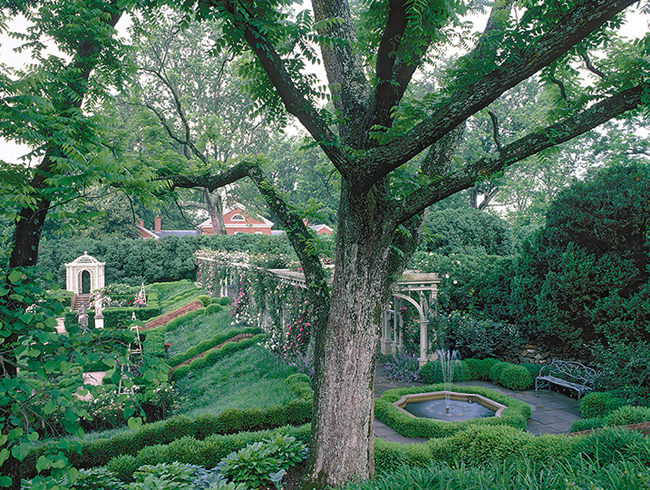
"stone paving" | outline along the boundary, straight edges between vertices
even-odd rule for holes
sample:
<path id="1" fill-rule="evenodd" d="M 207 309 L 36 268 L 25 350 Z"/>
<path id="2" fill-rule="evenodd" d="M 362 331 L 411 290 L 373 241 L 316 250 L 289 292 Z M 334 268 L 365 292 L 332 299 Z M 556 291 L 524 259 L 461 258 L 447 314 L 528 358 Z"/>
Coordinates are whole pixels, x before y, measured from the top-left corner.
<path id="1" fill-rule="evenodd" d="M 482 386 L 493 390 L 527 403 L 531 407 L 532 415 L 527 422 L 527 430 L 538 436 L 542 434 L 556 434 L 569 432 L 572 422 L 581 418 L 577 400 L 555 392 L 550 392 L 546 390 L 539 390 L 539 396 L 535 396 L 535 389 L 517 392 L 483 381 L 455 382 L 458 385 Z M 424 438 L 406 438 L 398 434 L 385 424 L 375 419 L 374 433 L 376 437 L 400 443 L 423 443 L 428 440 Z M 391 382 L 384 375 L 383 366 L 379 365 L 376 372 L 375 381 L 375 397 L 379 397 L 385 390 L 406 386 L 420 384 L 418 383 L 409 383 Z"/>

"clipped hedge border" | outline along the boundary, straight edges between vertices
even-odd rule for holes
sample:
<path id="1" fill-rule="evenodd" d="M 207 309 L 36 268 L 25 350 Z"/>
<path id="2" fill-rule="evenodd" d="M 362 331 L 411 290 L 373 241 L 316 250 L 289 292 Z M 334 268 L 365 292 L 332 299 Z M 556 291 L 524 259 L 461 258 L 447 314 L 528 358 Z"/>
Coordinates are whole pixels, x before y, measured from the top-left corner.
<path id="1" fill-rule="evenodd" d="M 217 349 L 213 349 L 209 351 L 203 356 L 193 360 L 188 364 L 183 364 L 179 366 L 170 373 L 170 380 L 176 380 L 186 375 L 193 370 L 202 369 L 211 365 L 224 357 L 232 354 L 237 351 L 243 350 L 251 346 L 256 344 L 262 340 L 264 334 L 260 334 L 248 339 L 244 339 L 238 342 L 229 342 Z"/>
<path id="2" fill-rule="evenodd" d="M 116 326 L 117 328 L 124 327 L 132 323 L 132 313 L 136 313 L 137 320 L 141 321 L 145 321 L 161 315 L 162 311 L 158 305 L 145 308 L 117 307 L 106 308 L 102 310 L 106 326 Z M 66 329 L 73 325 L 77 324 L 77 312 L 66 312 L 64 319 L 64 324 Z M 89 327 L 94 329 L 94 314 L 89 314 Z"/>
<path id="3" fill-rule="evenodd" d="M 158 316 L 154 317 L 141 328 L 141 330 L 149 330 L 166 325 L 171 321 L 177 318 L 182 317 L 191 311 L 194 311 L 204 307 L 201 301 L 197 300 L 194 300 L 163 315 L 159 314 Z"/>
<path id="4" fill-rule="evenodd" d="M 225 410 L 219 414 L 207 413 L 200 415 L 194 419 L 181 415 L 157 422 L 142 425 L 138 430 L 121 432 L 109 438 L 104 437 L 92 440 L 81 440 L 78 444 L 72 444 L 68 456 L 72 464 L 77 468 L 89 468 L 106 465 L 111 459 L 124 455 L 136 457 L 142 449 L 152 446 L 169 445 L 178 439 L 187 438 L 194 440 L 204 440 L 216 435 L 228 435 L 232 434 L 236 437 L 238 432 L 268 430 L 288 425 L 299 426 L 310 422 L 312 413 L 313 392 L 302 375 L 291 375 L 285 381 L 289 387 L 299 398 L 290 401 L 284 406 L 273 406 L 266 409 L 254 408 Z M 28 479 L 36 476 L 36 464 L 38 457 L 57 445 L 55 440 L 37 446 L 30 451 L 22 463 L 23 477 Z"/>
<path id="5" fill-rule="evenodd" d="M 450 390 L 462 393 L 475 393 L 491 399 L 507 407 L 499 418 L 495 417 L 454 422 L 447 422 L 433 419 L 415 418 L 405 414 L 392 405 L 404 395 L 409 394 L 442 391 L 446 390 L 444 383 L 435 385 L 408 387 L 390 390 L 386 391 L 380 398 L 375 400 L 375 416 L 402 436 L 411 438 L 422 437 L 431 439 L 448 437 L 474 426 L 492 426 L 505 425 L 520 429 L 526 430 L 526 421 L 531 415 L 531 409 L 527 404 L 497 392 L 483 387 L 461 386 L 452 385 Z"/>
<path id="6" fill-rule="evenodd" d="M 232 435 L 213 435 L 202 440 L 187 436 L 178 439 L 168 444 L 162 444 L 146 447 L 134 454 L 116 456 L 107 463 L 107 468 L 115 473 L 118 478 L 124 481 L 130 479 L 134 471 L 142 465 L 152 465 L 176 462 L 198 465 L 208 468 L 216 466 L 220 461 L 231 453 L 242 449 L 251 444 L 272 438 L 277 435 L 291 436 L 308 445 L 310 434 L 310 424 L 298 427 L 284 426 L 271 431 L 240 432 Z"/>
<path id="7" fill-rule="evenodd" d="M 514 391 L 521 391 L 533 387 L 535 377 L 528 366 L 509 363 L 488 358 L 480 360 L 471 358 L 458 361 L 454 368 L 453 379 L 459 381 L 483 380 L 497 384 Z M 424 383 L 431 384 L 441 383 L 443 381 L 440 361 L 431 361 L 424 365 L 419 372 L 420 377 Z"/>
<path id="8" fill-rule="evenodd" d="M 176 354 L 169 359 L 168 364 L 174 368 L 204 353 L 209 350 L 214 348 L 230 340 L 239 335 L 245 334 L 249 334 L 253 335 L 263 333 L 262 329 L 255 327 L 248 327 L 243 329 L 232 329 L 224 333 L 215 334 L 211 339 L 207 339 L 200 342 L 194 346 L 188 348 L 185 352 Z"/>

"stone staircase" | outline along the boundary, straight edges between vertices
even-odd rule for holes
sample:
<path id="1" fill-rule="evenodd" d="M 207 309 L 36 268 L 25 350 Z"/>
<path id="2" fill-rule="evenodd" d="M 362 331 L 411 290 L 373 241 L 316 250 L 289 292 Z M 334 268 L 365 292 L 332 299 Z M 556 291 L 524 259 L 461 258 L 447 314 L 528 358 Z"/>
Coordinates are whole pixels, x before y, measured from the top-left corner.
<path id="1" fill-rule="evenodd" d="M 72 299 L 74 299 L 74 303 L 72 304 L 72 308 L 75 312 L 76 311 L 80 308 L 83 303 L 88 304 L 89 302 L 90 294 L 78 294 Z"/>

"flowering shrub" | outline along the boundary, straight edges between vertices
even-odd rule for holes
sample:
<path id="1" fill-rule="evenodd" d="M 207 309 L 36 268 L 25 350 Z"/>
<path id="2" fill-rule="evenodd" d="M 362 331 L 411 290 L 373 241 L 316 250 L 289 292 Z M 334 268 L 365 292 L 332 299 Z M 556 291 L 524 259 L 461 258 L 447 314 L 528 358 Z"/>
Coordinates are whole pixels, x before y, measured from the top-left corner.
<path id="1" fill-rule="evenodd" d="M 313 370 L 313 364 L 311 344 L 311 333 L 312 325 L 309 319 L 309 306 L 302 296 L 302 291 L 298 288 L 294 288 L 294 300 L 290 305 L 286 323 L 275 323 L 267 329 L 267 337 L 263 346 L 280 356 L 284 361 L 299 368 L 302 373 L 311 374 Z"/>
<path id="2" fill-rule="evenodd" d="M 80 425 L 87 431 L 97 431 L 111 429 L 125 426 L 127 419 L 124 413 L 137 413 L 139 408 L 134 394 L 122 394 L 118 396 L 114 390 L 107 387 L 106 391 L 100 395 L 96 396 L 89 400 L 82 402 L 82 407 L 86 410 L 88 415 L 84 416 L 80 421 Z"/>
<path id="3" fill-rule="evenodd" d="M 313 363 L 310 345 L 312 327 L 309 312 L 309 306 L 305 299 L 305 289 L 282 280 L 268 269 L 286 267 L 289 261 L 285 256 L 251 255 L 201 250 L 197 254 L 199 269 L 197 284 L 209 291 L 219 291 L 219 282 L 227 278 L 229 287 L 237 286 L 239 291 L 231 310 L 234 325 L 263 327 L 267 335 L 263 345 L 289 363 L 298 367 L 302 372 L 309 373 L 313 371 Z"/>

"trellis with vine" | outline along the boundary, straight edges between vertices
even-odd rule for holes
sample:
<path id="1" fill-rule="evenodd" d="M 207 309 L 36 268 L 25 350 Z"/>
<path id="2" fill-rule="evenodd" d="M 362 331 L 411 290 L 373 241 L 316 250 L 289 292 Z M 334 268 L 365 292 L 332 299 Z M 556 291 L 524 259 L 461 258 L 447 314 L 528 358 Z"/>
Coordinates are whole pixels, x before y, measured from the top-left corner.
<path id="1" fill-rule="evenodd" d="M 227 280 L 232 285 L 236 285 L 237 292 L 232 311 L 234 322 L 238 324 L 263 327 L 267 334 L 264 346 L 292 364 L 307 365 L 309 356 L 312 332 L 308 305 L 304 288 L 284 281 L 267 267 L 282 265 L 282 258 L 258 255 L 202 250 L 197 252 L 197 283 L 213 296 L 219 290 L 222 282 Z"/>

